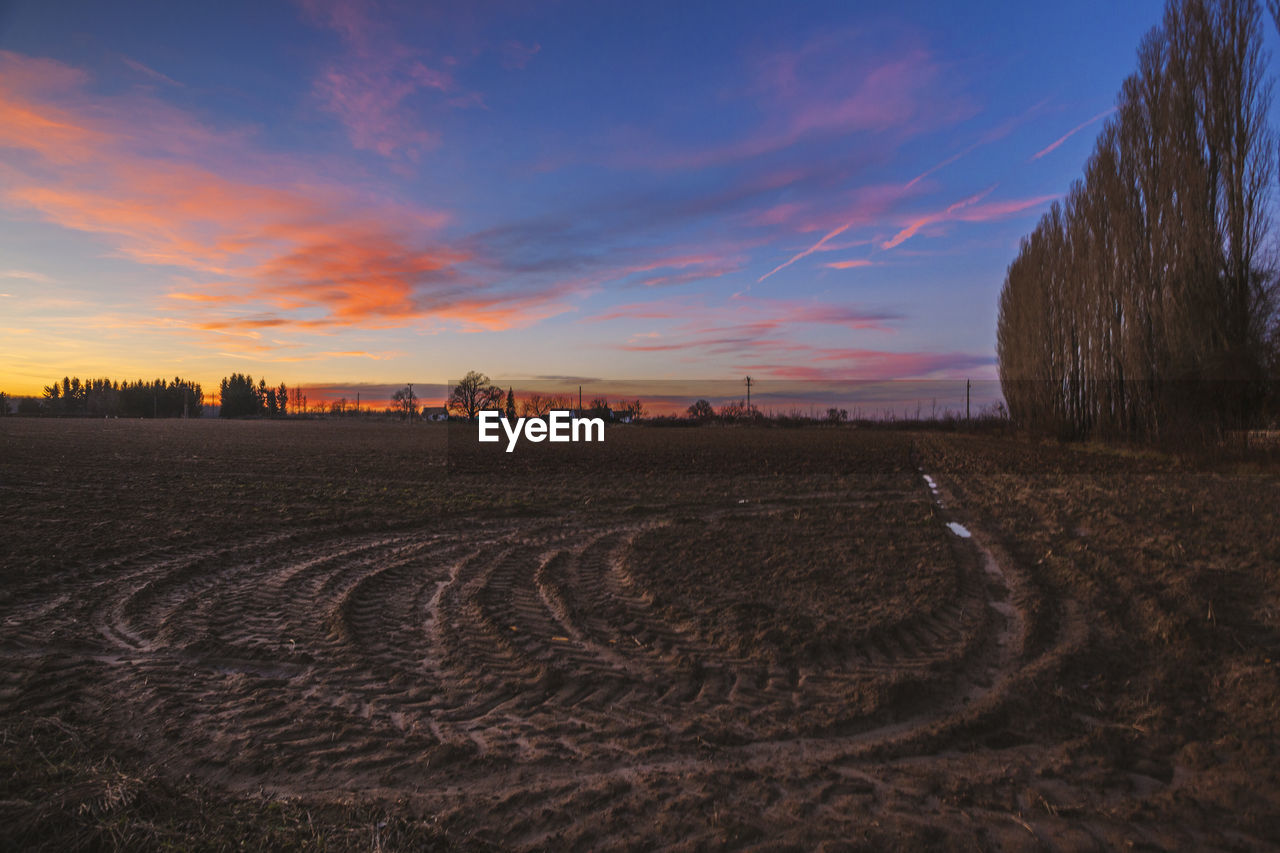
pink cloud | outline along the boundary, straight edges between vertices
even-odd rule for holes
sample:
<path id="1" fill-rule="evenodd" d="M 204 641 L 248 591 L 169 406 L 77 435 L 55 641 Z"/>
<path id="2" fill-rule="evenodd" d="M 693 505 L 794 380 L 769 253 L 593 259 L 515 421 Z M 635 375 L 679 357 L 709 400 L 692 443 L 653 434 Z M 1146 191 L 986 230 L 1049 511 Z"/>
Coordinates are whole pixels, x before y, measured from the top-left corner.
<path id="1" fill-rule="evenodd" d="M 949 218 L 959 221 L 968 222 L 983 222 L 997 220 L 1021 213 L 1029 209 L 1051 202 L 1060 197 L 1052 194 L 1047 194 L 1023 199 L 1014 199 L 980 204 L 960 210 Z"/>
<path id="2" fill-rule="evenodd" d="M 312 22 L 335 31 L 342 40 L 344 51 L 324 68 L 315 83 L 315 91 L 324 109 L 335 115 L 346 128 L 353 147 L 389 158 L 402 157 L 414 162 L 439 143 L 439 134 L 421 124 L 417 99 L 429 92 L 447 96 L 446 103 L 455 106 L 483 106 L 483 98 L 477 93 L 459 91 L 451 70 L 429 66 L 420 52 L 400 41 L 388 23 L 371 15 L 367 5 L 340 0 L 300 0 Z"/>
<path id="3" fill-rule="evenodd" d="M 855 197 L 852 209 L 841 211 L 842 223 L 831 229 L 813 245 L 795 254 L 760 277 L 756 282 L 762 282 L 773 275 L 802 259 L 820 251 L 826 251 L 847 247 L 831 242 L 853 227 L 873 223 L 890 208 L 893 203 L 901 198 L 908 192 L 909 186 L 888 185 L 864 188 L 858 191 Z"/>
<path id="4" fill-rule="evenodd" d="M 809 326 L 825 325 L 863 332 L 889 332 L 898 315 L 850 306 L 831 305 L 801 300 L 767 299 L 744 296 L 714 305 L 682 299 L 620 306 L 591 320 L 641 319 L 678 321 L 674 327 L 661 332 L 649 330 L 615 346 L 630 353 L 682 353 L 694 360 L 732 364 L 732 369 L 783 379 L 823 379 L 828 380 L 934 378 L 986 371 L 994 361 L 992 355 L 955 352 L 899 351 L 865 347 L 822 346 L 813 342 L 812 333 L 804 330 Z"/>
<path id="5" fill-rule="evenodd" d="M 328 111 L 333 112 L 346 127 L 353 146 L 359 149 L 373 151 L 387 158 L 401 152 L 413 159 L 438 144 L 439 134 L 418 125 L 415 118 L 402 111 L 402 102 L 422 85 L 413 79 L 393 79 L 390 75 L 365 68 L 330 68 L 317 80 L 316 88 Z"/>
<path id="6" fill-rule="evenodd" d="M 814 363 L 802 364 L 740 363 L 739 369 L 774 378 L 805 381 L 844 381 L 938 379 L 952 378 L 959 379 L 976 375 L 986 378 L 993 372 L 994 356 L 959 352 L 904 351 L 900 352 L 852 348 L 815 348 L 808 354 Z M 827 366 L 831 362 L 838 362 L 839 366 Z"/>
<path id="7" fill-rule="evenodd" d="M 889 331 L 899 316 L 892 313 L 804 300 L 771 299 L 740 295 L 727 302 L 712 305 L 687 298 L 621 305 L 587 319 L 597 321 L 624 319 L 675 319 L 683 321 L 676 331 L 688 338 L 704 340 L 709 336 L 739 338 L 762 335 L 797 325 L 812 324 L 839 326 L 847 329 Z"/>
<path id="8" fill-rule="evenodd" d="M 1006 200 L 982 204 L 978 203 L 995 189 L 995 185 L 951 205 L 941 212 L 924 215 L 913 220 L 888 240 L 881 244 L 881 249 L 886 250 L 892 249 L 914 236 L 924 227 L 948 221 L 979 222 L 993 221 L 1017 214 L 1056 199 L 1056 195 L 1044 195 L 1023 199 Z"/>
<path id="9" fill-rule="evenodd" d="M 528 64 L 541 50 L 541 45 L 537 43 L 526 44 L 516 40 L 508 40 L 501 46 L 502 63 L 503 67 L 509 70 L 523 70 Z"/>
<path id="10" fill-rule="evenodd" d="M 739 263 L 720 263 L 703 266 L 682 272 L 651 276 L 639 280 L 637 284 L 647 287 L 669 287 L 694 283 L 724 276 L 741 270 L 743 266 Z"/>
<path id="11" fill-rule="evenodd" d="M 748 216 L 748 220 L 752 225 L 767 226 L 776 226 L 792 221 L 800 214 L 809 209 L 809 204 L 801 202 L 788 202 L 773 206 Z"/>
<path id="12" fill-rule="evenodd" d="M 741 94 L 753 99 L 762 119 L 756 129 L 743 137 L 696 150 L 633 149 L 623 158 L 625 163 L 668 169 L 696 169 L 750 159 L 782 150 L 805 140 L 859 133 L 909 135 L 955 122 L 974 113 L 964 98 L 948 91 L 943 68 L 929 50 L 909 40 L 888 46 L 868 44 L 854 32 L 821 36 L 793 51 L 784 51 L 751 60 L 757 74 L 753 87 Z"/>
<path id="13" fill-rule="evenodd" d="M 996 186 L 994 185 L 965 199 L 954 203 L 940 213 L 931 214 L 918 218 L 902 229 L 893 237 L 880 246 L 885 250 L 892 249 L 913 236 L 924 226 L 947 219 L 957 211 L 975 204 L 994 190 Z"/>

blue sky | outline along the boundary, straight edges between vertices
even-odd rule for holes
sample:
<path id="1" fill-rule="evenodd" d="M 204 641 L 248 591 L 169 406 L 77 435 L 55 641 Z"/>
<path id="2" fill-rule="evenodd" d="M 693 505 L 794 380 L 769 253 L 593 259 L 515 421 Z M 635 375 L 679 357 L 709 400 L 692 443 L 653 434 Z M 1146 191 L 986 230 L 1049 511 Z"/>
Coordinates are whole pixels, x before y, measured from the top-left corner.
<path id="1" fill-rule="evenodd" d="M 474 368 L 507 378 L 569 375 L 632 378 L 730 377 L 750 373 L 779 380 L 994 377 L 995 304 L 1006 266 L 1042 211 L 1076 179 L 1146 30 L 1159 21 L 1158 2 L 1050 4 L 662 3 L 455 4 L 307 2 L 289 4 L 10 3 L 0 8 L 0 296 L 8 328 L 0 340 L 0 388 L 26 394 L 62 375 L 189 375 L 211 386 L 232 370 L 307 386 L 443 381 Z"/>

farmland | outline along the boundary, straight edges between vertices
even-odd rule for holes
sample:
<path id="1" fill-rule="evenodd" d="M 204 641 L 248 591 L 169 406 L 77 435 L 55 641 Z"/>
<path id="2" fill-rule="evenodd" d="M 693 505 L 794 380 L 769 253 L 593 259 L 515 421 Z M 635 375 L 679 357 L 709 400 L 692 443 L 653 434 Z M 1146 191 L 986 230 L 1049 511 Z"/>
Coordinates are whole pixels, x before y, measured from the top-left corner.
<path id="1" fill-rule="evenodd" d="M 988 436 L 883 430 L 611 427 L 603 445 L 520 445 L 514 453 L 467 455 L 436 425 L 307 421 L 167 422 L 0 420 L 0 779 L 0 833 L 10 846 L 125 846 L 505 849 L 706 846 L 1068 848 L 1264 848 L 1280 837 L 1280 470 L 1264 462 L 1196 462 L 1145 452 Z"/>

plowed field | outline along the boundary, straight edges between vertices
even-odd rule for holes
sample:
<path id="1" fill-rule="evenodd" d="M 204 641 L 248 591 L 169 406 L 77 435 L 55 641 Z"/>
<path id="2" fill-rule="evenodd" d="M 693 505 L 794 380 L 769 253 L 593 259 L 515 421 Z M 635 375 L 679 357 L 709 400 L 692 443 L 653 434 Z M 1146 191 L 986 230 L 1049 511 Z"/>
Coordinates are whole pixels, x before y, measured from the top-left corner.
<path id="1" fill-rule="evenodd" d="M 0 838 L 10 846 L 422 848 L 881 847 L 1267 849 L 1280 837 L 1280 477 L 1274 469 L 1195 465 L 1160 456 L 974 436 L 832 430 L 610 428 L 604 447 L 522 447 L 512 456 L 459 465 L 439 427 L 347 422 L 65 422 L 0 420 L 0 757 Z"/>

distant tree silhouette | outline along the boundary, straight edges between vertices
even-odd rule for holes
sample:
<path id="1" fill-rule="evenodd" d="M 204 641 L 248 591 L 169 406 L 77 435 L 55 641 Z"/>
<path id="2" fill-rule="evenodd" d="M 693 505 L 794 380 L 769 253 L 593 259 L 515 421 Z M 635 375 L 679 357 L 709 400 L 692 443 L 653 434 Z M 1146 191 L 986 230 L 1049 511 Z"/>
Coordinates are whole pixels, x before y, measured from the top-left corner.
<path id="1" fill-rule="evenodd" d="M 251 376 L 234 372 L 232 375 L 223 379 L 220 385 L 220 416 L 225 418 L 258 416 L 264 414 L 266 409 L 265 397 L 265 380 L 257 387 Z"/>
<path id="2" fill-rule="evenodd" d="M 645 413 L 644 407 L 641 400 L 637 399 L 633 401 L 625 401 L 621 402 L 615 407 L 617 413 L 620 418 L 636 421 L 642 419 Z"/>
<path id="3" fill-rule="evenodd" d="M 43 395 L 46 401 L 46 408 L 49 413 L 57 415 L 62 414 L 63 409 L 62 404 L 62 387 L 56 382 L 49 386 L 46 386 L 43 390 Z"/>
<path id="4" fill-rule="evenodd" d="M 407 385 L 405 387 L 396 391 L 392 396 L 395 411 L 400 414 L 401 418 L 412 417 L 416 412 L 416 398 L 412 390 L 411 386 Z"/>
<path id="5" fill-rule="evenodd" d="M 551 396 L 545 396 L 537 392 L 528 394 L 521 404 L 521 414 L 526 417 L 540 418 L 555 407 L 556 399 Z"/>
<path id="6" fill-rule="evenodd" d="M 686 409 L 688 416 L 692 419 L 700 421 L 706 421 L 714 418 L 715 414 L 712 404 L 707 399 L 700 399 Z"/>
<path id="7" fill-rule="evenodd" d="M 485 374 L 475 371 L 469 371 L 451 390 L 446 405 L 449 412 L 472 421 L 476 419 L 480 411 L 492 408 L 499 404 L 503 396 L 501 389 L 492 383 Z"/>
<path id="8" fill-rule="evenodd" d="M 8 416 L 10 412 L 11 397 L 7 393 L 0 391 L 0 417 Z"/>
<path id="9" fill-rule="evenodd" d="M 591 400 L 587 410 L 583 414 L 588 417 L 595 418 L 600 418 L 606 420 L 611 420 L 612 416 L 612 412 L 610 407 L 606 398 L 598 397 Z"/>
<path id="10" fill-rule="evenodd" d="M 748 404 L 743 399 L 735 402 L 729 402 L 722 405 L 718 416 L 725 421 L 751 421 L 760 419 L 762 416 L 758 409 L 752 404 Z"/>
<path id="11" fill-rule="evenodd" d="M 504 414 L 507 420 L 512 421 L 516 421 L 516 407 L 513 389 L 509 387 L 507 393 Z"/>
<path id="12" fill-rule="evenodd" d="M 105 377 L 81 381 L 78 377 L 65 377 L 44 388 L 44 413 L 60 416 L 68 416 L 164 418 L 189 416 L 199 418 L 203 409 L 203 391 L 198 383 L 176 377 L 171 381 L 157 379 L 150 381 L 118 382 Z"/>
<path id="13" fill-rule="evenodd" d="M 275 386 L 269 386 L 263 377 L 255 383 L 251 375 L 234 373 L 228 377 L 223 378 L 220 384 L 220 416 L 228 418 L 263 416 L 280 417 L 288 414 L 292 395 L 294 411 L 305 413 L 306 399 L 299 387 L 290 391 L 285 383 Z"/>

